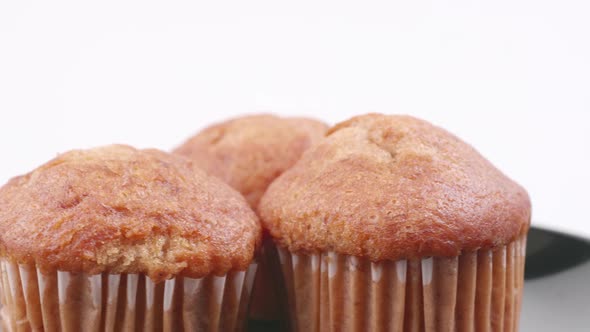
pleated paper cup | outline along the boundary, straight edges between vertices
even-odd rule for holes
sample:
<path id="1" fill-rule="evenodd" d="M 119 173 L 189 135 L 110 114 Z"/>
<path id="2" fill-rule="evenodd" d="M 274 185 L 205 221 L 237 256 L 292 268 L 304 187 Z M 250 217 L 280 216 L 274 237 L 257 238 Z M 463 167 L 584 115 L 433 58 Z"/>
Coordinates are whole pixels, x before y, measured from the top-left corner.
<path id="1" fill-rule="evenodd" d="M 366 259 L 329 252 L 309 255 L 292 253 L 283 248 L 278 248 L 286 286 L 291 325 L 294 331 L 377 331 L 488 332 L 517 332 L 523 290 L 526 237 L 523 236 L 505 246 L 497 248 L 464 253 L 460 256 L 447 258 L 438 257 L 410 260 L 372 262 Z"/>
<path id="2" fill-rule="evenodd" d="M 0 296 L 3 306 L 1 315 L 4 331 L 197 331 L 239 331 L 243 329 L 247 313 L 247 308 L 257 264 L 253 262 L 247 271 L 231 271 L 223 276 L 208 276 L 198 279 L 178 277 L 156 284 L 143 274 L 101 274 L 93 275 L 60 271 L 52 273 L 43 272 L 33 265 L 22 265 L 3 259 L 0 263 L 1 275 Z"/>

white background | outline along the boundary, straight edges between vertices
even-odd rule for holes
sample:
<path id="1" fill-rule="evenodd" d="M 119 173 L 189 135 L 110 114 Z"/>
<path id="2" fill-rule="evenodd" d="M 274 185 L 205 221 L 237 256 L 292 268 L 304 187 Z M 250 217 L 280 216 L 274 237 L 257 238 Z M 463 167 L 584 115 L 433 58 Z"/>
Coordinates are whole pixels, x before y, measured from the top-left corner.
<path id="1" fill-rule="evenodd" d="M 306 2 L 287 3 L 275 1 L 205 2 L 130 2 L 2 1 L 0 9 L 0 182 L 28 171 L 65 150 L 119 142 L 144 147 L 171 148 L 205 125 L 239 114 L 264 111 L 282 114 L 315 116 L 333 123 L 364 112 L 407 113 L 427 119 L 452 131 L 475 146 L 496 165 L 527 188 L 533 199 L 535 224 L 590 235 L 590 221 L 585 211 L 590 194 L 590 1 L 552 1 L 460 1 Z"/>

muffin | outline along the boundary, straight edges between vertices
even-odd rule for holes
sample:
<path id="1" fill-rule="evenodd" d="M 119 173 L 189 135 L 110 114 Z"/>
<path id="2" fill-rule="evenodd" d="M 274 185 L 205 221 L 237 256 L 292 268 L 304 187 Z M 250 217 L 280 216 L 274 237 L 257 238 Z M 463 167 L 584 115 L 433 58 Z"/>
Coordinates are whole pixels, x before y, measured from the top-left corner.
<path id="1" fill-rule="evenodd" d="M 296 162 L 303 152 L 324 136 L 327 126 L 321 122 L 306 118 L 283 118 L 271 115 L 251 115 L 234 119 L 211 126 L 198 133 L 179 147 L 174 152 L 189 158 L 208 173 L 221 179 L 244 195 L 255 210 L 260 198 L 272 181 Z M 281 306 L 278 300 L 280 292 L 277 281 L 272 272 L 273 246 L 269 240 L 265 239 L 254 286 L 253 297 L 250 309 L 250 317 L 255 320 L 278 320 L 281 316 Z"/>
<path id="2" fill-rule="evenodd" d="M 156 150 L 138 150 L 128 146 L 114 145 L 87 150 L 70 151 L 59 156 L 28 174 L 14 178 L 0 189 L 0 252 L 2 319 L 6 331 L 42 330 L 47 331 L 149 331 L 153 330 L 176 331 L 186 330 L 229 331 L 241 328 L 256 266 L 252 259 L 262 237 L 258 218 L 241 195 L 221 181 L 207 175 L 183 158 Z"/>
<path id="3" fill-rule="evenodd" d="M 259 216 L 277 244 L 288 293 L 291 324 L 296 331 L 517 331 L 522 294 L 525 244 L 531 213 L 529 197 L 524 189 L 504 175 L 470 146 L 446 131 L 421 120 L 407 116 L 370 114 L 353 118 L 330 129 L 325 139 L 307 151 L 297 163 L 272 183 L 260 202 Z"/>
<path id="4" fill-rule="evenodd" d="M 328 126 L 314 119 L 281 117 L 267 114 L 245 116 L 229 120 L 206 128 L 195 135 L 173 151 L 190 159 L 208 173 L 221 179 L 244 195 L 252 207 L 256 208 L 260 198 L 272 181 L 296 162 L 304 151 L 324 136 Z"/>

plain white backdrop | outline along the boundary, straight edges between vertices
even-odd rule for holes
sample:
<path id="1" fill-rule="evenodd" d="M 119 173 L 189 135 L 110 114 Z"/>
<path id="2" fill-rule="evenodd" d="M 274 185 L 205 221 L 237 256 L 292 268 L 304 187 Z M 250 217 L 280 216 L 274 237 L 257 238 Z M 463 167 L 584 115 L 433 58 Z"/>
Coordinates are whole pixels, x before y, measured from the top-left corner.
<path id="1" fill-rule="evenodd" d="M 0 182 L 28 171 L 65 150 L 119 142 L 138 146 L 169 149 L 208 124 L 234 115 L 256 112 L 314 116 L 333 123 L 364 112 L 403 113 L 423 117 L 450 130 L 472 144 L 500 168 L 530 190 L 534 205 L 535 223 L 590 235 L 590 221 L 586 212 L 590 179 L 590 2 L 579 0 L 550 1 L 384 1 L 380 2 L 316 1 L 157 2 L 2 1 L 0 9 Z"/>

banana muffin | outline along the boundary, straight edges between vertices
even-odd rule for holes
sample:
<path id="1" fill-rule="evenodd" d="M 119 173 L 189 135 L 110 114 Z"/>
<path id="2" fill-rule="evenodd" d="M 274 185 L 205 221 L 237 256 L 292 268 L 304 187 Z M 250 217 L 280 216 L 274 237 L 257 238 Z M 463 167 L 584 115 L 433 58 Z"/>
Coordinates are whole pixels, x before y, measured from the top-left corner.
<path id="1" fill-rule="evenodd" d="M 57 331 L 131 331 L 142 330 L 189 331 L 205 329 L 209 331 L 227 331 L 241 329 L 255 269 L 254 255 L 261 241 L 261 230 L 257 217 L 241 195 L 221 181 L 204 173 L 186 159 L 156 150 L 139 150 L 128 146 L 113 145 L 86 150 L 75 150 L 62 154 L 28 174 L 14 178 L 0 189 L 0 251 L 2 318 L 4 326 L 9 331 L 34 330 Z"/>
<path id="2" fill-rule="evenodd" d="M 323 123 L 314 119 L 291 117 L 280 117 L 268 114 L 259 114 L 240 117 L 210 126 L 199 132 L 173 151 L 190 159 L 208 173 L 221 179 L 244 195 L 253 208 L 257 207 L 259 199 L 273 180 L 297 161 L 303 152 L 324 136 L 327 126 Z"/>
<path id="3" fill-rule="evenodd" d="M 446 131 L 427 122 L 408 116 L 369 114 L 350 119 L 331 128 L 324 139 L 306 152 L 300 160 L 272 183 L 260 202 L 259 215 L 278 248 L 287 289 L 292 325 L 296 331 L 517 331 L 522 294 L 525 242 L 530 223 L 531 205 L 526 191 L 502 173 L 470 146 Z"/>

